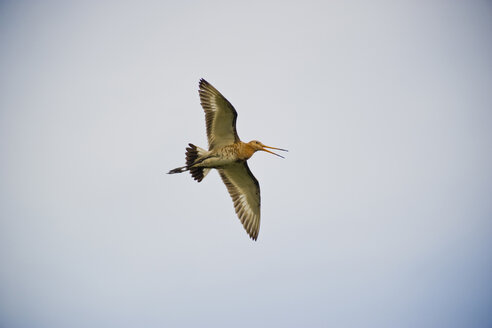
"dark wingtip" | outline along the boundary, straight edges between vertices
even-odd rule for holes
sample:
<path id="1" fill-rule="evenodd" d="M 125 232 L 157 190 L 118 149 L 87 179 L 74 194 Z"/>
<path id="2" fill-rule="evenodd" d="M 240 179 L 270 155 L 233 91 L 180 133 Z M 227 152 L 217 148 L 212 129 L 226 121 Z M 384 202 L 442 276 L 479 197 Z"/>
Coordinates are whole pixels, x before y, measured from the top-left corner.
<path id="1" fill-rule="evenodd" d="M 206 85 L 209 85 L 209 83 L 203 78 L 202 77 L 199 81 L 199 87 L 202 87 Z"/>
<path id="2" fill-rule="evenodd" d="M 256 232 L 256 235 L 254 231 L 250 231 L 252 232 L 248 232 L 249 237 L 254 241 L 257 241 L 258 236 L 258 232 Z"/>

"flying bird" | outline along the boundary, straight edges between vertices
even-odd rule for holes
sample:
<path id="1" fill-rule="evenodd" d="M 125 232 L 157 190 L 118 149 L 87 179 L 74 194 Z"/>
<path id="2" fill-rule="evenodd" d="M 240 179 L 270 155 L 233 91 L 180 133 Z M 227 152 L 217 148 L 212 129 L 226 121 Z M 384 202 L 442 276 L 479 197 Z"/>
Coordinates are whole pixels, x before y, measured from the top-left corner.
<path id="1" fill-rule="evenodd" d="M 257 151 L 263 151 L 285 158 L 267 149 L 288 151 L 284 149 L 267 146 L 256 140 L 246 143 L 241 141 L 236 130 L 237 113 L 233 106 L 221 93 L 205 80 L 201 79 L 199 83 L 199 94 L 201 105 L 205 113 L 206 127 L 209 149 L 205 150 L 190 143 L 186 151 L 186 165 L 169 171 L 168 175 L 188 171 L 197 182 L 201 182 L 211 169 L 217 169 L 233 201 L 236 213 L 246 231 L 253 240 L 257 240 L 260 224 L 260 187 L 258 182 L 247 165 L 247 160 Z"/>

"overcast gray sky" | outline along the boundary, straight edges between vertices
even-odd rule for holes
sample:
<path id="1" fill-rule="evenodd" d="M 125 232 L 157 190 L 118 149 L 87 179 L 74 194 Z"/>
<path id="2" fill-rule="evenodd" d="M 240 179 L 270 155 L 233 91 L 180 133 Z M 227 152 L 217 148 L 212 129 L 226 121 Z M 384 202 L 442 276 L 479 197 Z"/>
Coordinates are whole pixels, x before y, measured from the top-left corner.
<path id="1" fill-rule="evenodd" d="M 0 326 L 9 328 L 122 327 L 490 327 L 492 302 L 492 7 L 491 1 L 238 1 L 2 1 L 0 9 Z M 230 197 L 215 171 L 198 184 L 187 174 L 169 176 L 163 173 L 184 163 L 184 149 L 189 141 L 206 148 L 204 116 L 198 99 L 198 80 L 203 77 L 221 91 L 238 110 L 238 134 L 245 142 L 256 138 L 266 144 L 289 149 L 285 160 L 260 152 L 248 162 L 262 189 L 262 220 L 258 242 L 250 241 L 235 214 Z"/>

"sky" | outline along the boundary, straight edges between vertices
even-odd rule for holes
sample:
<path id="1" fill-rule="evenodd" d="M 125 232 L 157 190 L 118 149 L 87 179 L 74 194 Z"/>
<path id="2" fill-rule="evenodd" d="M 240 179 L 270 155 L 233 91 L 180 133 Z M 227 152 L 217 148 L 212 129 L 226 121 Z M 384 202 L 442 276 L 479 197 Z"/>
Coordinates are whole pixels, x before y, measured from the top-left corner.
<path id="1" fill-rule="evenodd" d="M 0 9 L 0 326 L 5 328 L 118 327 L 488 327 L 492 325 L 492 38 L 492 3 L 488 1 L 104 1 L 1 1 Z M 285 160 L 266 153 L 257 153 L 247 162 L 261 185 L 262 219 L 258 242 L 250 240 L 236 216 L 229 196 L 216 171 L 197 184 L 188 174 L 166 175 L 167 170 L 183 165 L 185 146 L 190 142 L 206 148 L 205 123 L 197 92 L 199 78 L 206 78 L 234 105 L 238 113 L 237 130 L 243 141 L 257 139 L 268 145 L 289 149 Z"/>

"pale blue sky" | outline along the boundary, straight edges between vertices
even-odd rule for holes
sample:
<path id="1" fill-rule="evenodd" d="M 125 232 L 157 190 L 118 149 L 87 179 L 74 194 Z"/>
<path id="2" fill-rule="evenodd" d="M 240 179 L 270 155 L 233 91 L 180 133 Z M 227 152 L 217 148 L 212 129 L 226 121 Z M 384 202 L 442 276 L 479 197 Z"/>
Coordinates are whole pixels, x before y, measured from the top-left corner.
<path id="1" fill-rule="evenodd" d="M 9 328 L 122 327 L 489 327 L 492 323 L 492 151 L 492 4 L 488 1 L 348 1 L 342 2 L 122 1 L 5 1 L 0 4 L 0 250 L 0 326 Z M 262 187 L 262 220 L 258 242 L 250 241 L 235 215 L 230 197 L 215 171 L 199 185 L 186 174 L 170 176 L 163 173 L 184 163 L 184 149 L 188 142 L 206 147 L 204 116 L 197 97 L 198 79 L 203 77 L 220 90 L 237 107 L 239 137 L 291 150 L 283 160 L 265 153 L 255 154 L 249 164 Z"/>

